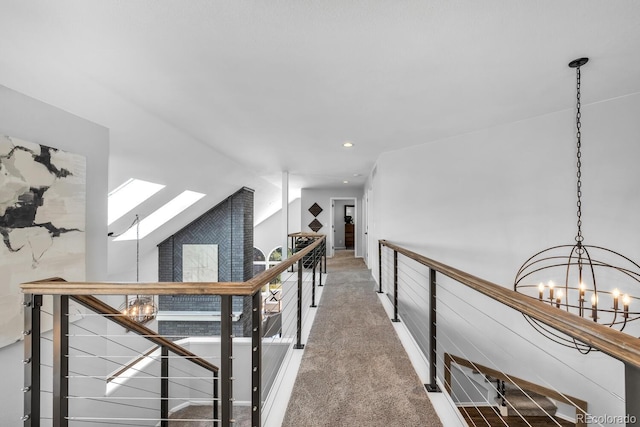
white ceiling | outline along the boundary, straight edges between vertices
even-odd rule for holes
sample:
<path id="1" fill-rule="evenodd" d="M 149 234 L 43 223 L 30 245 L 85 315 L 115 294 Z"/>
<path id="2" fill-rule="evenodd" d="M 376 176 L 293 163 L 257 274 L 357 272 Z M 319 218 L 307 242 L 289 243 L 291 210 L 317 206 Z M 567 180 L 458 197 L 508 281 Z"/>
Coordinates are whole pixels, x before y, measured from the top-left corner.
<path id="1" fill-rule="evenodd" d="M 583 103 L 591 103 L 640 91 L 640 2 L 636 0 L 430 0 L 412 1 L 366 0 L 341 1 L 163 0 L 0 0 L 0 83 L 101 124 L 111 129 L 110 189 L 132 176 L 131 167 L 138 166 L 137 177 L 162 183 L 155 167 L 142 168 L 136 156 L 159 150 L 156 166 L 171 163 L 172 154 L 159 149 L 155 138 L 141 136 L 139 128 L 159 123 L 204 147 L 205 152 L 229 158 L 233 167 L 270 188 L 280 186 L 282 170 L 290 171 L 292 188 L 341 187 L 344 179 L 361 188 L 380 153 L 574 107 L 575 74 L 566 64 L 575 57 L 588 56 L 592 59 L 583 70 Z M 183 173 L 181 185 L 196 191 L 203 175 Z M 356 145 L 348 150 L 341 146 L 348 139 Z"/>

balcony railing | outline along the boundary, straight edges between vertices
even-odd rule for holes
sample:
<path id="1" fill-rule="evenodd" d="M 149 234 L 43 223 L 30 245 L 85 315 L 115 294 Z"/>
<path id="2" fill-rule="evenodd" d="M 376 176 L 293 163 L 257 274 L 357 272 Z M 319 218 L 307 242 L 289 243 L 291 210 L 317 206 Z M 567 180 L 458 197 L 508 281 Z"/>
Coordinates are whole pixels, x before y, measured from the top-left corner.
<path id="1" fill-rule="evenodd" d="M 427 361 L 429 368 L 427 390 L 431 392 L 445 392 L 449 394 L 456 413 L 463 413 L 469 426 L 474 424 L 471 412 L 477 413 L 482 425 L 492 425 L 490 417 L 497 413 L 499 425 L 509 425 L 508 416 L 520 417 L 529 425 L 537 425 L 508 396 L 511 388 L 512 394 L 529 401 L 527 405 L 535 410 L 536 416 L 546 418 L 545 425 L 562 425 L 562 416 L 580 426 L 593 425 L 634 424 L 640 417 L 640 339 L 558 309 L 552 305 L 472 275 L 385 240 L 379 240 L 378 275 L 379 291 L 392 309 L 392 321 L 403 323 L 413 337 L 414 343 Z M 522 315 L 551 326 L 555 331 L 589 345 L 601 352 L 587 356 L 560 346 L 536 333 Z M 558 410 L 559 418 L 542 403 L 549 399 Z M 597 367 L 588 371 L 590 364 Z M 493 406 L 487 415 L 487 406 Z"/>
<path id="2" fill-rule="evenodd" d="M 104 283 L 70 282 L 54 279 L 23 284 L 25 312 L 25 373 L 23 426 L 111 425 L 166 426 L 170 422 L 188 421 L 169 416 L 188 405 L 201 404 L 212 407 L 202 420 L 213 421 L 214 425 L 227 427 L 245 416 L 252 426 L 261 426 L 262 405 L 265 399 L 265 382 L 272 383 L 283 357 L 281 347 L 302 348 L 302 322 L 309 309 L 302 305 L 307 300 L 315 308 L 316 286 L 321 286 L 322 260 L 325 254 L 325 236 L 313 234 L 311 243 L 279 264 L 242 283 L 188 283 L 182 282 L 142 283 Z M 217 295 L 220 299 L 220 336 L 212 341 L 163 337 L 149 327 L 137 323 L 108 304 L 115 296 L 134 295 Z M 245 345 L 233 336 L 232 296 L 251 297 L 251 336 Z M 289 275 L 282 281 L 277 309 L 272 303 L 275 293 L 268 285 L 284 273 Z M 281 311 L 290 312 L 290 322 L 280 319 L 280 324 L 270 323 Z M 246 414 L 233 405 L 239 401 L 248 403 Z M 246 387 L 238 383 L 243 375 L 247 378 Z M 234 373 L 234 367 L 245 371 Z M 294 273 L 286 273 L 293 266 Z"/>

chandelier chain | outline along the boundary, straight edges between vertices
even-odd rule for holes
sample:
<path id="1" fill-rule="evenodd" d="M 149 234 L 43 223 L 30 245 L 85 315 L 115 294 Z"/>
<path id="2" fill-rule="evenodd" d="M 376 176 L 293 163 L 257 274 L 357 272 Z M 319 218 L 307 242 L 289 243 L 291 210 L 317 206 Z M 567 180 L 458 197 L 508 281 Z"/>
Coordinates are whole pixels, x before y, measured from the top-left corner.
<path id="1" fill-rule="evenodd" d="M 581 93 L 580 86 L 581 80 L 580 65 L 576 69 L 576 86 L 577 90 L 576 101 L 576 127 L 577 149 L 577 234 L 575 239 L 578 244 L 579 250 L 581 251 L 582 241 L 584 240 L 581 227 L 582 223 L 581 217 L 582 213 L 581 209 L 582 205 L 581 201 L 582 193 L 581 168 Z"/>

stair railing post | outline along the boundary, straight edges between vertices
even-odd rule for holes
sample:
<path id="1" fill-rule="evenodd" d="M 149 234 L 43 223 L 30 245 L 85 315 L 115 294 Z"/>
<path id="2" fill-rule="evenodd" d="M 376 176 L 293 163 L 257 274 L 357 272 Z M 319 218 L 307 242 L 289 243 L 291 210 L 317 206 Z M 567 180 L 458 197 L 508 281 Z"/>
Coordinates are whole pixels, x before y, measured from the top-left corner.
<path id="1" fill-rule="evenodd" d="M 625 404 L 626 408 L 625 421 L 626 426 L 632 426 L 637 425 L 638 420 L 640 420 L 640 368 L 629 364 L 625 362 Z"/>
<path id="2" fill-rule="evenodd" d="M 68 388 L 69 362 L 68 358 L 69 348 L 69 299 L 68 295 L 54 295 L 53 298 L 53 399 L 53 427 L 67 427 L 69 414 L 68 409 Z"/>
<path id="3" fill-rule="evenodd" d="M 161 404 L 160 408 L 161 418 L 161 427 L 168 427 L 169 423 L 168 416 L 169 418 L 169 352 L 167 346 L 161 346 L 161 384 L 160 388 L 161 394 Z"/>
<path id="4" fill-rule="evenodd" d="M 233 345 L 232 310 L 232 297 L 228 295 L 221 295 L 221 363 L 221 418 L 221 423 L 222 427 L 230 427 L 233 419 L 233 407 L 232 403 L 233 395 L 233 386 L 232 382 L 233 370 Z"/>
<path id="5" fill-rule="evenodd" d="M 259 290 L 252 295 L 252 324 L 251 322 L 252 332 L 252 401 L 251 405 L 252 411 L 252 427 L 261 427 L 262 391 L 262 350 L 261 346 L 262 342 L 262 302 L 261 291 Z"/>
<path id="6" fill-rule="evenodd" d="M 398 252 L 394 249 L 394 262 L 393 266 L 394 276 L 394 316 L 392 320 L 394 322 L 400 322 L 398 315 Z"/>
<path id="7" fill-rule="evenodd" d="M 298 278 L 297 301 L 297 341 L 294 347 L 296 349 L 304 349 L 304 344 L 302 344 L 302 292 L 303 270 L 303 262 L 301 258 L 298 262 Z"/>
<path id="8" fill-rule="evenodd" d="M 24 427 L 36 427 L 40 425 L 40 400 L 41 382 L 40 375 L 41 353 L 40 343 L 42 295 L 24 294 L 24 328 L 23 332 L 24 340 L 24 386 L 22 390 L 24 394 L 24 411 L 22 419 Z"/>
<path id="9" fill-rule="evenodd" d="M 441 392 L 441 391 L 437 383 L 437 341 L 436 337 L 437 331 L 436 289 L 436 271 L 430 267 L 429 272 L 429 296 L 430 300 L 429 309 L 430 339 L 430 355 L 429 359 L 430 371 L 430 383 L 426 387 L 428 392 Z"/>
<path id="10" fill-rule="evenodd" d="M 379 277 L 379 288 L 378 293 L 383 293 L 382 288 L 382 252 L 383 248 L 382 243 L 380 240 L 378 243 L 378 257 Z"/>

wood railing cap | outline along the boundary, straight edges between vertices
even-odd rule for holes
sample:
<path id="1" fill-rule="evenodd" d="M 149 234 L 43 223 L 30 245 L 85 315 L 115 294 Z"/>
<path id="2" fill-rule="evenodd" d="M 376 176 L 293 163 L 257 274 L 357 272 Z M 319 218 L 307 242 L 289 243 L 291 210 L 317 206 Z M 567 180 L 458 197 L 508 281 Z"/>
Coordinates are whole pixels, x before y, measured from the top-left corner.
<path id="1" fill-rule="evenodd" d="M 264 271 L 247 281 L 243 282 L 113 282 L 67 282 L 60 278 L 53 278 L 25 283 L 20 286 L 23 293 L 50 295 L 131 295 L 135 294 L 150 295 L 228 295 L 249 296 L 253 295 L 287 269 L 317 248 L 325 239 L 325 235 L 313 235 L 317 240 L 275 266 Z"/>
<path id="2" fill-rule="evenodd" d="M 583 343 L 593 347 L 625 363 L 640 367 L 640 339 L 630 335 L 556 308 L 542 302 L 535 298 L 524 295 L 506 287 L 493 283 L 401 247 L 386 240 L 381 239 L 378 243 L 402 254 L 411 259 L 461 283 L 489 297 L 555 329 Z"/>

